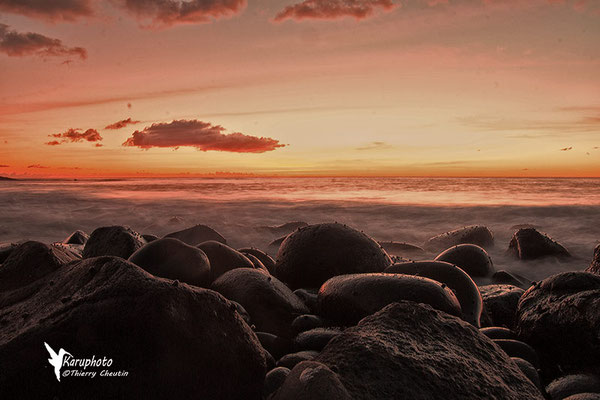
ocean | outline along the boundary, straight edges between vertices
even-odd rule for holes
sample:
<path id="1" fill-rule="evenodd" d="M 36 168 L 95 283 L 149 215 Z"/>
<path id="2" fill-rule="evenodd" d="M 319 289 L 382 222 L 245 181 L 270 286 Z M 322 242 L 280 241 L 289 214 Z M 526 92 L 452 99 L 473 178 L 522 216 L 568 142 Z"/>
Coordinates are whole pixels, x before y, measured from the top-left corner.
<path id="1" fill-rule="evenodd" d="M 363 231 L 379 241 L 398 241 L 421 245 L 430 237 L 463 226 L 476 224 L 488 226 L 495 234 L 496 246 L 489 251 L 496 268 L 519 273 L 533 280 L 538 280 L 555 273 L 570 270 L 583 270 L 589 265 L 594 248 L 600 239 L 600 179 L 553 178 L 226 178 L 181 178 L 0 181 L 0 242 L 15 242 L 23 240 L 37 240 L 48 243 L 62 240 L 74 230 L 80 229 L 90 233 L 97 227 L 117 224 L 129 226 L 141 233 L 159 236 L 197 224 L 209 225 L 225 236 L 232 247 L 253 246 L 266 250 L 275 257 L 277 251 L 267 245 L 279 236 L 261 227 L 278 225 L 292 221 L 304 221 L 308 223 L 341 222 Z M 522 224 L 532 225 L 561 243 L 572 253 L 573 257 L 566 261 L 548 260 L 525 262 L 515 260 L 505 254 L 512 234 Z M 434 258 L 436 254 L 427 254 L 424 258 Z"/>

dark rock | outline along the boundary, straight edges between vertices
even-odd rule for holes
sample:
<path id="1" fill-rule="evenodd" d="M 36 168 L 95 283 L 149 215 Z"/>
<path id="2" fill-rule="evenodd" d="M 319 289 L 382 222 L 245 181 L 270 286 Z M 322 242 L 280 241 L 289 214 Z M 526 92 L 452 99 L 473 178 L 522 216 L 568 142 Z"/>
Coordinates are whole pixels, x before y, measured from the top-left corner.
<path id="1" fill-rule="evenodd" d="M 501 284 L 512 285 L 523 289 L 527 289 L 531 285 L 529 281 L 525 280 L 525 281 L 519 277 L 514 274 L 504 270 L 501 270 L 494 273 L 492 277 L 492 284 Z"/>
<path id="2" fill-rule="evenodd" d="M 77 258 L 57 247 L 48 245 L 34 241 L 28 241 L 16 247 L 0 267 L 0 292 L 11 290 L 25 286 L 53 272 L 68 263 L 77 259 Z"/>
<path id="3" fill-rule="evenodd" d="M 277 366 L 285 367 L 291 369 L 299 363 L 305 361 L 311 360 L 318 356 L 320 352 L 314 351 L 302 351 L 294 353 L 288 354 L 277 361 Z"/>
<path id="4" fill-rule="evenodd" d="M 510 329 L 514 329 L 515 320 L 515 316 L 519 300 L 525 291 L 518 287 L 511 285 L 487 285 L 479 287 L 487 311 L 495 326 L 505 326 Z"/>
<path id="5" fill-rule="evenodd" d="M 242 254 L 250 260 L 253 265 L 253 268 L 259 270 L 264 271 L 265 273 L 270 275 L 269 271 L 268 270 L 260 260 L 255 256 L 251 254 L 246 254 L 239 252 Z"/>
<path id="6" fill-rule="evenodd" d="M 363 233 L 344 225 L 335 223 L 312 225 L 298 230 L 288 236 L 282 244 L 277 255 L 275 275 L 293 289 L 319 287 L 329 278 L 339 275 L 357 273 L 380 272 L 391 264 L 391 259 L 383 249 L 371 238 Z"/>
<path id="7" fill-rule="evenodd" d="M 31 284 L 31 295 L 15 302 L 12 297 L 0 294 L 0 360 L 0 398 L 79 399 L 133 398 L 156 399 L 187 398 L 192 393 L 199 398 L 260 399 L 265 371 L 265 356 L 256 336 L 232 308 L 230 303 L 218 293 L 154 277 L 133 264 L 117 257 L 99 257 L 68 264 Z M 59 383 L 49 363 L 44 341 L 56 351 L 62 348 L 77 358 L 105 357 L 114 359 L 109 371 L 128 371 L 128 377 L 101 378 L 97 376 L 92 385 L 89 378 L 63 377 Z M 102 368 L 87 368 L 99 373 Z"/>
<path id="8" fill-rule="evenodd" d="M 409 275 L 381 273 L 377 274 L 357 274 L 337 276 L 324 283 L 319 292 L 319 306 L 321 311 L 320 315 L 342 326 L 354 325 L 361 319 L 378 311 L 390 303 L 405 300 L 428 304 L 435 308 L 453 315 L 460 316 L 461 310 L 460 305 L 453 292 L 445 285 L 431 279 Z"/>
<path id="9" fill-rule="evenodd" d="M 494 246 L 494 241 L 493 234 L 487 227 L 474 225 L 461 228 L 448 232 L 439 235 L 431 238 L 425 243 L 424 247 L 431 251 L 439 251 L 461 244 L 473 244 L 485 248 L 490 248 Z"/>
<path id="10" fill-rule="evenodd" d="M 480 321 L 482 310 L 482 299 L 477 286 L 469 276 L 468 274 L 458 267 L 450 263 L 438 261 L 421 261 L 419 262 L 408 262 L 395 264 L 387 268 L 384 272 L 389 273 L 395 273 L 413 275 L 429 278 L 447 285 L 453 291 L 461 306 L 462 314 L 463 319 L 477 327 L 480 327 Z"/>
<path id="11" fill-rule="evenodd" d="M 264 349 L 268 351 L 275 359 L 279 359 L 290 352 L 291 348 L 291 344 L 289 339 L 282 338 L 278 336 L 265 332 L 256 332 L 256 335 Z"/>
<path id="12" fill-rule="evenodd" d="M 318 289 L 296 289 L 293 293 L 301 299 L 311 312 L 315 312 L 318 308 Z"/>
<path id="13" fill-rule="evenodd" d="M 296 334 L 316 328 L 318 328 L 326 326 L 326 321 L 322 318 L 316 315 L 306 314 L 298 316 L 294 319 L 291 326 L 292 328 L 292 333 Z"/>
<path id="14" fill-rule="evenodd" d="M 600 379 L 598 376 L 590 374 L 574 374 L 572 375 L 563 376 L 551 382 L 546 388 L 546 390 L 552 400 L 561 400 L 573 395 L 581 393 L 600 393 Z"/>
<path id="15" fill-rule="evenodd" d="M 528 378 L 533 384 L 541 390 L 543 390 L 540 379 L 539 375 L 536 368 L 529 362 L 521 358 L 517 357 L 511 357 L 511 358 Z"/>
<path id="16" fill-rule="evenodd" d="M 535 350 L 530 346 L 522 341 L 510 339 L 492 339 L 496 344 L 511 357 L 518 357 L 523 359 L 531 363 L 535 368 L 539 368 L 540 365 L 539 358 Z"/>
<path id="17" fill-rule="evenodd" d="M 341 333 L 341 328 L 315 328 L 307 331 L 302 332 L 295 337 L 293 341 L 293 348 L 297 351 L 309 350 L 320 351 L 324 348 L 331 339 Z"/>
<path id="18" fill-rule="evenodd" d="M 600 244 L 595 247 L 593 259 L 590 265 L 586 270 L 588 272 L 594 273 L 596 274 L 600 274 Z"/>
<path id="19" fill-rule="evenodd" d="M 74 244 L 85 245 L 85 244 L 89 238 L 88 234 L 80 230 L 77 230 L 74 232 L 61 242 L 67 244 Z"/>
<path id="20" fill-rule="evenodd" d="M 298 400 L 351 400 L 352 398 L 348 393 L 336 374 L 324 364 L 312 361 L 305 361 L 296 366 L 292 370 L 272 399 L 275 400 L 287 400 L 291 399 Z"/>
<path id="21" fill-rule="evenodd" d="M 251 325 L 251 321 L 250 316 L 243 306 L 235 301 L 229 300 L 230 302 L 243 320 L 249 325 Z"/>
<path id="22" fill-rule="evenodd" d="M 290 373 L 290 369 L 283 367 L 276 367 L 268 372 L 265 378 L 264 386 L 263 391 L 263 398 L 266 399 L 273 393 L 278 390 L 285 380 Z"/>
<path id="23" fill-rule="evenodd" d="M 225 273 L 212 284 L 212 288 L 226 297 L 241 304 L 249 313 L 252 321 L 258 330 L 274 334 L 286 338 L 290 338 L 292 334 L 291 329 L 291 322 L 299 315 L 306 314 L 308 310 L 299 298 L 292 293 L 290 289 L 277 279 L 258 270 L 246 268 L 238 268 Z"/>
<path id="24" fill-rule="evenodd" d="M 2 264 L 8 257 L 12 252 L 14 249 L 18 247 L 18 244 L 14 243 L 0 243 L 0 264 Z"/>
<path id="25" fill-rule="evenodd" d="M 574 395 L 564 398 L 564 400 L 600 400 L 600 393 L 579 393 Z"/>
<path id="26" fill-rule="evenodd" d="M 262 264 L 266 267 L 269 273 L 273 274 L 275 269 L 275 261 L 269 255 L 262 251 L 258 249 L 254 248 L 244 248 L 237 250 L 244 254 L 249 254 L 254 256 L 260 260 Z"/>
<path id="27" fill-rule="evenodd" d="M 197 248 L 186 244 L 179 240 L 172 238 L 162 238 L 154 241 L 145 245 L 130 256 L 128 260 L 155 276 L 165 278 L 176 280 L 200 287 L 207 287 L 211 284 L 210 275 L 211 266 L 208 258 L 204 252 Z"/>
<path id="28" fill-rule="evenodd" d="M 213 229 L 205 225 L 200 224 L 180 231 L 174 232 L 164 236 L 178 239 L 189 245 L 195 246 L 203 242 L 210 241 L 216 241 L 221 243 L 226 244 L 226 240 L 223 236 Z"/>
<path id="29" fill-rule="evenodd" d="M 127 259 L 137 250 L 142 247 L 146 243 L 139 233 L 132 230 L 128 227 L 121 226 L 100 227 L 93 231 L 85 245 L 83 252 L 83 258 L 89 258 L 103 256 L 115 256 Z"/>
<path id="30" fill-rule="evenodd" d="M 210 261 L 211 280 L 215 280 L 228 271 L 238 268 L 254 268 L 254 264 L 245 256 L 236 250 L 220 242 L 214 241 L 207 241 L 195 246 L 205 253 Z"/>
<path id="31" fill-rule="evenodd" d="M 148 234 L 143 234 L 142 237 L 147 243 L 149 243 L 159 239 L 156 235 Z"/>
<path id="32" fill-rule="evenodd" d="M 266 369 L 267 371 L 271 370 L 276 367 L 276 361 L 272 355 L 266 350 L 265 351 L 263 348 L 266 361 Z"/>
<path id="33" fill-rule="evenodd" d="M 522 260 L 529 260 L 552 256 L 562 258 L 571 256 L 567 249 L 546 235 L 542 234 L 533 228 L 525 228 L 517 231 L 513 236 L 509 244 L 508 253 Z"/>
<path id="34" fill-rule="evenodd" d="M 76 244 L 65 244 L 60 242 L 56 242 L 51 244 L 52 247 L 55 247 L 60 249 L 65 253 L 74 259 L 79 260 L 82 258 L 83 253 L 84 245 Z"/>
<path id="35" fill-rule="evenodd" d="M 484 328 L 481 328 L 480 331 L 483 334 L 492 339 L 517 339 L 515 333 L 511 330 L 507 328 L 503 327 L 488 327 Z"/>
<path id="36" fill-rule="evenodd" d="M 285 235 L 280 237 L 270 242 L 268 246 L 270 250 L 273 250 L 278 251 L 281 245 L 288 235 L 287 234 Z"/>
<path id="37" fill-rule="evenodd" d="M 397 256 L 402 256 L 407 255 L 412 256 L 416 256 L 424 254 L 424 249 L 418 246 L 412 244 L 401 242 L 390 241 L 386 242 L 378 242 L 383 249 L 390 255 Z"/>
<path id="38" fill-rule="evenodd" d="M 487 252 L 482 248 L 476 245 L 470 244 L 462 244 L 450 248 L 438 255 L 435 259 L 435 261 L 444 261 L 455 265 L 462 269 L 471 277 L 486 277 L 492 275 L 494 271 L 494 267 L 491 259 Z"/>
<path id="39" fill-rule="evenodd" d="M 577 371 L 586 366 L 600 366 L 600 312 L 600 276 L 585 272 L 566 272 L 549 277 L 527 290 L 520 300 L 517 311 L 517 321 L 516 332 L 521 339 L 534 347 L 542 359 L 542 368 L 546 375 L 555 376 L 561 371 L 568 372 Z"/>
<path id="40" fill-rule="evenodd" d="M 402 301 L 386 307 L 377 313 L 364 319 L 355 327 L 350 328 L 331 340 L 315 361 L 325 364 L 337 377 L 353 399 L 488 399 L 521 400 L 542 399 L 541 394 L 513 362 L 488 338 L 471 325 L 460 319 L 434 309 L 429 306 L 406 301 Z M 295 392 L 289 392 L 287 398 L 293 399 Z M 293 372 L 281 388 L 286 386 Z"/>
<path id="41" fill-rule="evenodd" d="M 275 235 L 286 235 L 290 233 L 299 228 L 303 227 L 308 226 L 308 223 L 300 221 L 294 221 L 286 223 L 276 226 L 260 226 L 256 228 L 259 231 L 265 231 Z"/>

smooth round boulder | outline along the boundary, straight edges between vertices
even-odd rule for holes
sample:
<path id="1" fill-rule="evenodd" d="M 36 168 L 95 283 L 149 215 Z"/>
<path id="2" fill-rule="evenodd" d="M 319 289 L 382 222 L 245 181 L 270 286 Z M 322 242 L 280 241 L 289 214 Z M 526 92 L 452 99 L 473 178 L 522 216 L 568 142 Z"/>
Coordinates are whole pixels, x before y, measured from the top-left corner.
<path id="1" fill-rule="evenodd" d="M 483 226 L 474 225 L 461 228 L 438 235 L 431 238 L 425 243 L 424 247 L 430 251 L 440 251 L 456 245 L 465 244 L 474 244 L 484 248 L 490 248 L 494 246 L 494 237 L 492 232 L 487 227 Z"/>
<path id="2" fill-rule="evenodd" d="M 530 260 L 552 256 L 559 258 L 572 257 L 566 248 L 548 236 L 539 232 L 534 228 L 524 228 L 515 232 L 509 244 L 508 253 L 521 260 Z"/>
<path id="3" fill-rule="evenodd" d="M 210 262 L 211 270 L 211 281 L 215 280 L 228 271 L 238 268 L 255 268 L 253 262 L 241 253 L 223 243 L 210 240 L 195 246 L 207 255 Z"/>
<path id="4" fill-rule="evenodd" d="M 493 322 L 494 326 L 504 326 L 513 330 L 515 323 L 515 316 L 519 300 L 526 291 L 513 285 L 486 285 L 479 288 L 485 307 Z"/>
<path id="5" fill-rule="evenodd" d="M 356 274 L 337 276 L 326 281 L 320 289 L 318 294 L 320 315 L 342 326 L 354 325 L 363 318 L 375 313 L 390 303 L 405 300 L 428 304 L 437 309 L 456 316 L 462 316 L 460 304 L 453 292 L 446 285 L 428 278 L 401 274 L 373 273 L 369 274 Z"/>
<path id="6" fill-rule="evenodd" d="M 257 330 L 270 333 L 285 338 L 292 337 L 291 323 L 299 315 L 306 314 L 308 310 L 301 300 L 293 294 L 291 290 L 276 278 L 255 269 L 245 268 L 238 268 L 227 272 L 214 281 L 211 288 L 229 299 L 240 303 L 250 315 L 251 319 Z"/>
<path id="7" fill-rule="evenodd" d="M 395 256 L 417 256 L 421 255 L 425 253 L 424 249 L 418 246 L 411 244 L 403 242 L 389 241 L 379 241 L 380 246 L 390 255 Z"/>
<path id="8" fill-rule="evenodd" d="M 531 286 L 531 282 L 510 272 L 504 270 L 500 270 L 495 272 L 492 276 L 492 283 L 497 284 L 512 285 L 523 289 L 527 289 Z"/>
<path id="9" fill-rule="evenodd" d="M 324 327 L 327 323 L 324 319 L 316 315 L 309 314 L 305 314 L 297 317 L 292 321 L 292 330 L 294 334 L 296 334 L 316 328 Z"/>
<path id="10" fill-rule="evenodd" d="M 447 285 L 453 291 L 461 306 L 462 314 L 462 318 L 476 327 L 480 328 L 480 321 L 482 310 L 482 299 L 478 287 L 468 274 L 458 267 L 450 263 L 439 261 L 421 261 L 417 262 L 411 262 L 397 263 L 387 268 L 384 272 L 419 276 L 429 278 Z"/>
<path id="11" fill-rule="evenodd" d="M 289 374 L 290 373 L 290 369 L 283 367 L 276 367 L 268 372 L 265 378 L 264 386 L 263 391 L 263 398 L 266 399 L 273 393 L 279 389 Z"/>
<path id="12" fill-rule="evenodd" d="M 268 351 L 275 359 L 279 359 L 290 352 L 291 348 L 291 343 L 289 339 L 282 338 L 267 332 L 256 332 L 256 335 L 264 349 Z"/>
<path id="13" fill-rule="evenodd" d="M 517 324 L 515 330 L 520 339 L 533 346 L 541 357 L 543 371 L 548 376 L 557 376 L 561 371 L 565 373 L 577 371 L 587 367 L 600 368 L 600 323 L 600 276 L 586 272 L 566 272 L 549 277 L 528 289 L 519 301 L 516 316 Z"/>
<path id="14" fill-rule="evenodd" d="M 87 241 L 83 250 L 83 258 L 89 258 L 103 256 L 113 256 L 120 257 L 127 260 L 134 252 L 145 245 L 146 243 L 139 233 L 135 232 L 131 228 L 123 226 L 109 226 L 107 227 L 101 227 L 94 230 Z"/>
<path id="15" fill-rule="evenodd" d="M 296 289 L 293 293 L 301 299 L 311 312 L 316 312 L 318 305 L 318 289 Z"/>
<path id="16" fill-rule="evenodd" d="M 539 358 L 536 352 L 532 347 L 525 343 L 521 341 L 512 339 L 493 339 L 493 342 L 496 344 L 511 357 L 518 357 L 523 359 L 531 363 L 535 368 L 539 368 L 540 365 Z"/>
<path id="17" fill-rule="evenodd" d="M 479 329 L 481 333 L 492 339 L 517 339 L 515 333 L 511 330 L 507 328 L 503 327 L 497 327 L 491 326 L 493 327 L 487 327 Z"/>
<path id="18" fill-rule="evenodd" d="M 304 361 L 293 368 L 279 389 L 271 400 L 288 400 L 292 399 L 297 400 L 349 400 L 353 399 L 340 381 L 336 373 L 322 363 L 311 361 Z"/>
<path id="19" fill-rule="evenodd" d="M 390 258 L 377 242 L 365 234 L 345 225 L 334 223 L 312 225 L 299 229 L 287 237 L 280 246 L 276 259 L 275 276 L 293 289 L 319 287 L 330 278 L 338 275 L 360 273 L 381 272 L 392 263 Z"/>
<path id="20" fill-rule="evenodd" d="M 599 274 L 600 274 L 600 244 L 595 247 L 592 261 L 590 265 L 586 270 L 588 272 Z"/>
<path id="21" fill-rule="evenodd" d="M 302 332 L 295 337 L 292 343 L 293 348 L 297 351 L 309 350 L 320 351 L 324 348 L 331 339 L 341 333 L 341 328 L 315 328 L 307 331 Z"/>
<path id="22" fill-rule="evenodd" d="M 435 258 L 435 261 L 444 261 L 455 265 L 467 273 L 470 277 L 487 277 L 493 274 L 494 270 L 494 267 L 491 259 L 487 252 L 481 247 L 473 244 L 462 244 L 450 248 L 444 251 Z"/>
<path id="23" fill-rule="evenodd" d="M 250 260 L 253 265 L 254 268 L 263 271 L 267 274 L 270 274 L 268 270 L 260 260 L 255 256 L 251 254 L 247 254 L 241 253 Z"/>
<path id="24" fill-rule="evenodd" d="M 159 239 L 159 237 L 155 235 L 151 234 L 142 234 L 143 239 L 148 243 L 152 242 Z"/>
<path id="25" fill-rule="evenodd" d="M 67 244 L 74 244 L 85 245 L 85 244 L 89 238 L 88 234 L 80 230 L 76 230 L 70 235 L 62 241 L 62 243 Z"/>
<path id="26" fill-rule="evenodd" d="M 200 287 L 208 287 L 210 284 L 210 272 L 211 266 L 208 258 L 204 252 L 197 248 L 186 244 L 177 239 L 171 238 L 162 238 L 154 241 L 145 245 L 130 256 L 128 260 L 155 276 L 170 279 L 176 280 Z"/>
<path id="27" fill-rule="evenodd" d="M 315 357 L 319 355 L 319 352 L 311 350 L 301 351 L 295 353 L 291 353 L 284 356 L 277 361 L 277 366 L 285 367 L 291 369 L 295 367 L 299 363 L 305 361 L 314 359 Z"/>
<path id="28" fill-rule="evenodd" d="M 600 393 L 579 393 L 574 395 L 564 398 L 564 400 L 600 400 Z"/>
<path id="29" fill-rule="evenodd" d="M 542 387 L 539 375 L 536 368 L 529 362 L 521 358 L 517 357 L 511 357 L 511 358 L 528 378 L 537 387 L 538 387 L 541 391 Z"/>
<path id="30" fill-rule="evenodd" d="M 260 260 L 262 264 L 266 267 L 270 274 L 274 274 L 275 265 L 275 261 L 266 253 L 258 249 L 250 247 L 242 248 L 238 250 L 240 252 L 245 255 L 252 255 Z"/>
<path id="31" fill-rule="evenodd" d="M 552 400 L 561 400 L 573 395 L 581 393 L 595 393 L 600 394 L 600 377 L 592 374 L 587 374 L 575 374 L 563 376 L 554 380 L 546 386 L 546 391 Z"/>
<path id="32" fill-rule="evenodd" d="M 255 229 L 261 231 L 265 231 L 275 235 L 281 235 L 288 234 L 299 228 L 303 227 L 308 226 L 308 223 L 301 221 L 292 221 L 276 226 L 260 226 Z"/>
<path id="33" fill-rule="evenodd" d="M 3 243 L 0 243 L 0 264 L 1 264 L 5 261 L 15 248 L 17 248 L 19 244 L 7 242 Z"/>
<path id="34" fill-rule="evenodd" d="M 205 225 L 200 224 L 180 231 L 170 233 L 164 236 L 166 237 L 178 239 L 187 244 L 193 246 L 195 246 L 203 242 L 210 241 L 216 241 L 221 243 L 226 244 L 226 239 L 214 229 L 210 227 Z"/>

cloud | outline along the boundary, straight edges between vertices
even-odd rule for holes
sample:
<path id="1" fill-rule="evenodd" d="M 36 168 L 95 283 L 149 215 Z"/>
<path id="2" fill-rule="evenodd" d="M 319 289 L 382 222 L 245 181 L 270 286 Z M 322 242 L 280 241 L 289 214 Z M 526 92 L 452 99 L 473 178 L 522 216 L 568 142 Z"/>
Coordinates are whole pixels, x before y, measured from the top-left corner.
<path id="1" fill-rule="evenodd" d="M 306 0 L 286 7 L 274 17 L 274 21 L 278 22 L 290 19 L 298 20 L 313 19 L 329 20 L 347 17 L 353 17 L 358 20 L 364 19 L 373 15 L 376 9 L 381 9 L 385 11 L 390 11 L 397 7 L 392 0 Z"/>
<path id="2" fill-rule="evenodd" d="M 93 142 L 99 142 L 103 139 L 96 129 L 87 129 L 85 132 L 80 129 L 74 129 L 72 128 L 62 133 L 52 134 L 47 136 L 54 138 L 60 138 L 60 141 L 55 140 L 45 143 L 51 146 L 59 145 L 63 143 L 72 142 L 80 142 L 84 141 Z"/>
<path id="3" fill-rule="evenodd" d="M 206 122 L 195 120 L 175 120 L 169 123 L 158 123 L 145 128 L 141 131 L 136 131 L 124 142 L 122 146 L 133 146 L 148 149 L 153 147 L 172 148 L 176 149 L 183 146 L 194 147 L 199 150 L 206 151 L 219 151 L 243 153 L 262 153 L 286 146 L 271 138 L 251 136 L 236 132 L 224 135 L 225 128 Z"/>
<path id="4" fill-rule="evenodd" d="M 90 0 L 0 0 L 0 11 L 10 13 L 22 15 L 29 17 L 53 21 L 73 21 L 81 17 L 91 16 L 93 13 Z"/>
<path id="5" fill-rule="evenodd" d="M 393 147 L 392 145 L 384 142 L 379 141 L 375 141 L 373 142 L 372 142 L 367 145 L 355 148 L 355 150 L 363 151 L 368 150 L 380 150 L 389 149 Z"/>
<path id="6" fill-rule="evenodd" d="M 164 28 L 179 24 L 188 24 L 207 23 L 214 19 L 233 16 L 246 7 L 246 0 L 191 0 L 187 1 L 169 0 L 114 0 L 123 8 L 135 16 L 142 21 L 150 20 L 150 24 L 143 27 L 152 28 Z"/>
<path id="7" fill-rule="evenodd" d="M 0 168 L 7 168 L 11 166 L 4 164 L 0 164 Z"/>
<path id="8" fill-rule="evenodd" d="M 140 123 L 140 121 L 134 120 L 130 119 L 132 118 L 128 118 L 123 120 L 122 120 L 106 126 L 104 129 L 109 130 L 117 130 L 125 127 L 129 125 Z"/>
<path id="9" fill-rule="evenodd" d="M 27 168 L 31 168 L 42 169 L 47 168 L 49 167 L 38 164 L 35 164 L 27 166 Z"/>
<path id="10" fill-rule="evenodd" d="M 82 60 L 87 58 L 87 51 L 81 47 L 68 47 L 63 44 L 61 40 L 50 38 L 40 34 L 29 32 L 23 34 L 13 30 L 9 30 L 9 26 L 4 24 L 0 24 L 0 51 L 10 56 L 19 57 L 34 55 L 42 57 L 64 57 L 75 56 L 81 58 Z"/>
<path id="11" fill-rule="evenodd" d="M 573 147 L 568 147 L 564 148 L 561 148 L 560 151 L 569 151 L 573 149 Z"/>

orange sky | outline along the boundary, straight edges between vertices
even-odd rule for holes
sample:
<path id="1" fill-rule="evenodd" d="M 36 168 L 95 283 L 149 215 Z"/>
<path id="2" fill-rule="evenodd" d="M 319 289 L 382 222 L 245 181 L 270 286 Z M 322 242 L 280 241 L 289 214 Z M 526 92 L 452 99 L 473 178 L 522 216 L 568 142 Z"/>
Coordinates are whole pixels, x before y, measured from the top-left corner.
<path id="1" fill-rule="evenodd" d="M 292 1 L 194 0 L 189 2 L 148 0 L 59 0 L 45 3 L 20 0 L 0 0 L 0 176 L 108 176 L 210 174 L 219 171 L 276 175 L 600 176 L 600 0 L 305 0 Z"/>

